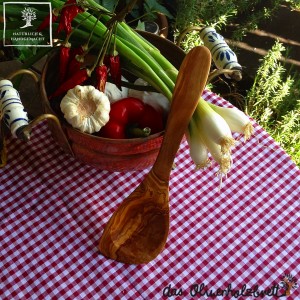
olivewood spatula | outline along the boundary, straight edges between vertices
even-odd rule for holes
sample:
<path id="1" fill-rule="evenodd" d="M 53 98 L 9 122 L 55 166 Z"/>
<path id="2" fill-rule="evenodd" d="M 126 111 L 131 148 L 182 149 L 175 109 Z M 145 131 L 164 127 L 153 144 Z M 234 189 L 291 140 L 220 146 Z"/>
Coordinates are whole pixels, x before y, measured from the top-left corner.
<path id="1" fill-rule="evenodd" d="M 152 168 L 140 185 L 124 200 L 114 213 L 105 228 L 100 240 L 98 248 L 103 255 L 114 260 L 124 263 L 131 264 L 139 264 L 146 263 L 152 260 L 161 252 L 165 245 L 169 230 L 169 179 L 174 159 L 179 146 L 190 120 L 204 89 L 208 75 L 211 61 L 211 56 L 209 50 L 205 47 L 199 46 L 192 49 L 186 56 L 180 68 L 173 95 L 170 111 L 168 117 L 165 133 L 160 151 L 156 160 Z"/>

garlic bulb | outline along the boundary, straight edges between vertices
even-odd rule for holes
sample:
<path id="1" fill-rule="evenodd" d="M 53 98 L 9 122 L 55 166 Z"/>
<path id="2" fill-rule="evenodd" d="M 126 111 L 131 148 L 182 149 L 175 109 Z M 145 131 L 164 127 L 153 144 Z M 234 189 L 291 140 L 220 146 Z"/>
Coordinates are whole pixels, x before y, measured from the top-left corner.
<path id="1" fill-rule="evenodd" d="M 70 89 L 62 100 L 60 106 L 65 118 L 69 124 L 83 132 L 90 133 L 98 132 L 109 120 L 110 104 L 108 97 L 102 92 L 101 92 L 92 86 L 82 86 L 78 85 L 71 89 Z"/>

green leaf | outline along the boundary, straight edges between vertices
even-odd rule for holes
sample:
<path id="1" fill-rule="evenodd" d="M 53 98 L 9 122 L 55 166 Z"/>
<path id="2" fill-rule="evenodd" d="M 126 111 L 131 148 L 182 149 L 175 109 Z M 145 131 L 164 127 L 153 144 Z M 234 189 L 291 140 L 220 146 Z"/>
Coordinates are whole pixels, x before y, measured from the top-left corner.
<path id="1" fill-rule="evenodd" d="M 114 12 L 114 9 L 118 2 L 118 0 L 96 0 L 96 2 L 97 2 L 101 5 L 107 9 L 112 12 L 113 10 Z"/>
<path id="2" fill-rule="evenodd" d="M 136 28 L 138 30 L 145 31 L 145 23 L 139 20 Z"/>
<path id="3" fill-rule="evenodd" d="M 147 13 L 161 13 L 168 17 L 168 18 L 172 19 L 174 18 L 172 14 L 162 5 L 157 1 L 155 0 L 146 0 L 144 4 L 144 8 Z"/>

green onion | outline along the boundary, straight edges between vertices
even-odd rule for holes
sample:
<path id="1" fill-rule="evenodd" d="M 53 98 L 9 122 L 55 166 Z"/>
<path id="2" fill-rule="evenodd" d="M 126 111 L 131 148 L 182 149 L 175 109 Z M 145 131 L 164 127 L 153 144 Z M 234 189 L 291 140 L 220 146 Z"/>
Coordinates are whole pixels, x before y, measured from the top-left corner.
<path id="1" fill-rule="evenodd" d="M 196 167 L 196 169 L 202 169 L 208 166 L 209 166 L 208 149 L 206 145 L 203 140 L 201 133 L 198 129 L 194 119 L 192 118 L 189 124 L 189 129 L 186 134 L 187 140 L 189 145 L 189 149 L 190 155 Z"/>
<path id="2" fill-rule="evenodd" d="M 231 131 L 244 134 L 244 137 L 245 141 L 249 139 L 253 133 L 254 129 L 252 125 L 250 120 L 247 115 L 238 109 L 234 107 L 235 108 L 230 108 L 220 107 L 216 105 L 210 103 L 210 107 L 221 116 L 222 116 L 229 126 Z"/>
<path id="3" fill-rule="evenodd" d="M 211 108 L 207 102 L 202 98 L 201 98 L 195 112 L 194 116 L 197 122 L 197 126 L 205 129 L 205 135 L 209 136 L 212 141 L 221 146 L 221 153 L 230 153 L 231 146 L 234 146 L 235 142 L 232 136 L 232 134 L 229 126 L 223 118 Z"/>

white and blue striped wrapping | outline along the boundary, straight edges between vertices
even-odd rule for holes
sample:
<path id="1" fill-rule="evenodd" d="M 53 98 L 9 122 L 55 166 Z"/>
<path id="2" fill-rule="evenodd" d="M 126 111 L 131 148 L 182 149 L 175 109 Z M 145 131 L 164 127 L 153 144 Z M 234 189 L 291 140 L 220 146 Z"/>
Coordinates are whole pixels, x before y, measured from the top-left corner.
<path id="1" fill-rule="evenodd" d="M 225 41 L 223 37 L 214 30 L 216 29 L 209 27 L 201 29 L 200 36 L 205 46 L 210 50 L 213 60 L 215 64 L 218 69 L 230 69 L 241 70 L 242 68 L 240 64 L 238 63 L 236 54 L 232 51 Z"/>
<path id="2" fill-rule="evenodd" d="M 28 125 L 28 118 L 27 113 L 24 109 L 24 107 L 20 99 L 20 96 L 17 90 L 13 86 L 12 82 L 4 79 L 5 80 L 0 80 L 0 107 L 1 119 L 3 118 L 5 123 L 8 127 L 14 137 L 18 137 L 16 135 L 17 130 L 22 127 Z"/>

